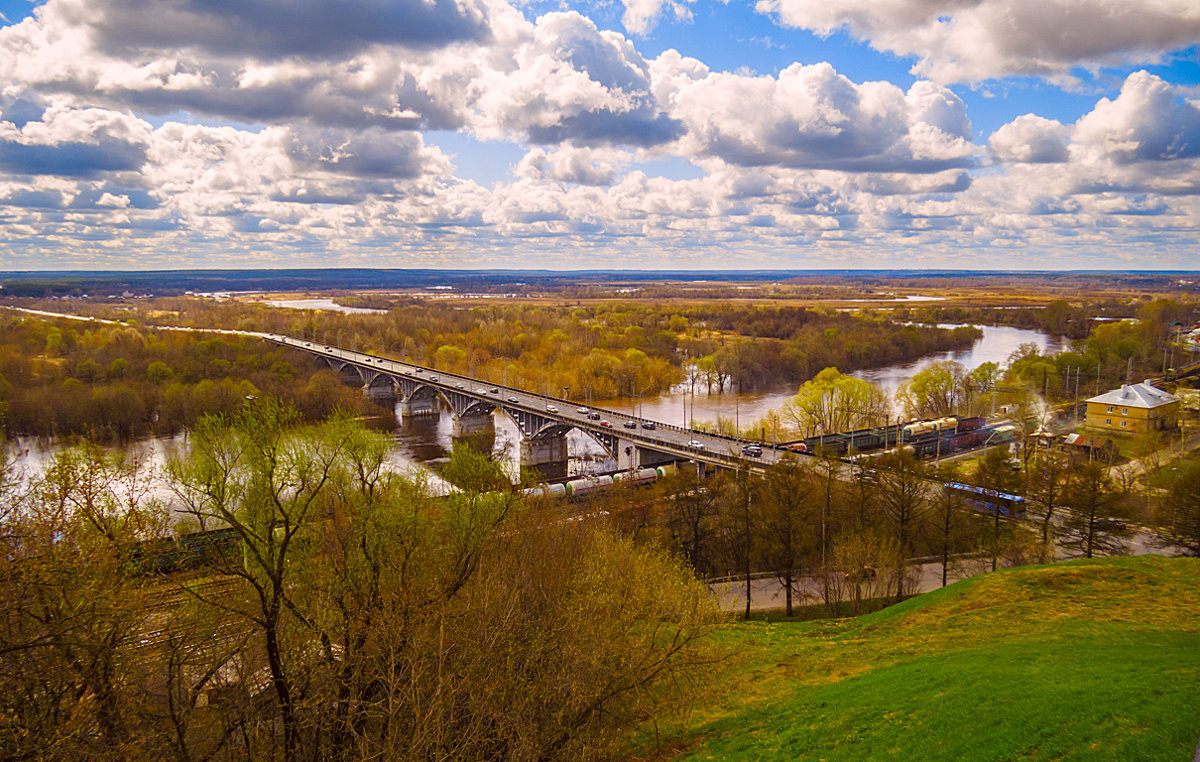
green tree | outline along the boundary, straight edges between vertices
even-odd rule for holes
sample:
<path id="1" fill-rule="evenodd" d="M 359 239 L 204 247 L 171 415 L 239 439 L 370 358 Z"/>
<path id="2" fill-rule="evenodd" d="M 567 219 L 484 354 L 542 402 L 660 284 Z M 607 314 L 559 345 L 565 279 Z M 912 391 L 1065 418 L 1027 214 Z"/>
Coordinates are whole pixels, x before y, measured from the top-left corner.
<path id="1" fill-rule="evenodd" d="M 900 387 L 897 392 L 897 400 L 908 416 L 919 418 L 940 417 L 955 415 L 964 401 L 964 390 L 967 379 L 964 366 L 951 360 L 933 363 L 915 374 L 911 379 Z"/>
<path id="2" fill-rule="evenodd" d="M 227 528 L 237 535 L 243 553 L 224 553 L 210 560 L 218 572 L 241 579 L 251 592 L 245 599 L 220 603 L 240 615 L 260 633 L 274 693 L 278 699 L 285 760 L 296 759 L 301 746 L 300 702 L 303 685 L 302 655 L 305 641 L 315 636 L 313 620 L 296 604 L 295 557 L 303 556 L 315 530 L 312 522 L 328 497 L 331 482 L 345 447 L 344 422 L 337 420 L 315 429 L 297 429 L 298 413 L 269 398 L 254 401 L 232 416 L 205 416 L 193 431 L 189 454 L 168 464 L 181 509 L 203 531 Z"/>
<path id="3" fill-rule="evenodd" d="M 805 437 L 823 433 L 835 433 L 880 423 L 886 416 L 887 404 L 886 397 L 866 381 L 842 374 L 833 367 L 822 370 L 811 380 L 802 385 L 796 396 L 785 404 L 782 413 Z"/>

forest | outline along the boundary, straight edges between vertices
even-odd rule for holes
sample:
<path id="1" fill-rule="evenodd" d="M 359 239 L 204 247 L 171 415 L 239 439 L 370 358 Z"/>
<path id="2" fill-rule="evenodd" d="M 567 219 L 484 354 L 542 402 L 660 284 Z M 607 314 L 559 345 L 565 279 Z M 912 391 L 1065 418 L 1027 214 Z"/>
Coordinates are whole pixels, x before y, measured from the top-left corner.
<path id="1" fill-rule="evenodd" d="M 162 760 L 603 759 L 640 723 L 684 710 L 710 651 L 701 641 L 719 617 L 703 586 L 677 558 L 597 523 L 561 521 L 552 506 L 523 505 L 494 462 L 460 447 L 447 465 L 462 490 L 434 499 L 419 481 L 385 466 L 390 440 L 341 414 L 307 426 L 294 410 L 266 397 L 248 402 L 232 414 L 205 417 L 192 428 L 190 452 L 168 463 L 171 506 L 146 497 L 145 485 L 119 456 L 87 443 L 60 451 L 47 472 L 26 481 L 3 480 L 0 505 L 0 591 L 6 603 L 0 621 L 0 757 L 12 759 Z M 179 519 L 234 540 L 206 546 L 194 569 L 167 574 L 155 556 Z"/>
<path id="2" fill-rule="evenodd" d="M 246 399 L 267 395 L 287 400 L 311 420 L 323 418 L 339 407 L 371 412 L 362 395 L 308 357 L 246 337 L 156 330 L 134 325 L 85 324 L 78 321 L 45 319 L 8 313 L 0 327 L 0 402 L 3 406 L 3 427 L 8 436 L 70 437 L 82 436 L 101 441 L 125 441 L 144 436 L 173 434 L 191 426 L 205 414 L 236 411 Z"/>

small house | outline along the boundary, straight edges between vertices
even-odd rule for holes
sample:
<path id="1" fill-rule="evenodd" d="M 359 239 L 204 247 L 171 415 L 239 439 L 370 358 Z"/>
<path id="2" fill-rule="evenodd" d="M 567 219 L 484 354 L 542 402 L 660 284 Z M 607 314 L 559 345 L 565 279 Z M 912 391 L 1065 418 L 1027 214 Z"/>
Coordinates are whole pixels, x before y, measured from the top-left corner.
<path id="1" fill-rule="evenodd" d="M 1077 433 L 1072 433 L 1065 436 L 1063 440 L 1063 450 L 1073 456 L 1089 460 L 1110 463 L 1114 460 L 1117 454 L 1117 447 L 1111 439 L 1086 435 Z"/>

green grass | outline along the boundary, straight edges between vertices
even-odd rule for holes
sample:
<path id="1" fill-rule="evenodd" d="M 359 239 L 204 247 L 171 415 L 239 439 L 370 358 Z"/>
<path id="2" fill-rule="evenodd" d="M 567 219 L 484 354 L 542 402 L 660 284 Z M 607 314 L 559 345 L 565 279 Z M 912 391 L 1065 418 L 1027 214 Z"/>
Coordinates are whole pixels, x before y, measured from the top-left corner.
<path id="1" fill-rule="evenodd" d="M 713 647 L 726 655 L 710 678 L 704 709 L 693 714 L 664 748 L 643 750 L 648 757 L 695 760 L 1190 760 L 1200 734 L 1200 559 L 1170 559 L 1142 556 L 1023 568 L 974 578 L 854 620 L 727 624 L 715 635 Z"/>

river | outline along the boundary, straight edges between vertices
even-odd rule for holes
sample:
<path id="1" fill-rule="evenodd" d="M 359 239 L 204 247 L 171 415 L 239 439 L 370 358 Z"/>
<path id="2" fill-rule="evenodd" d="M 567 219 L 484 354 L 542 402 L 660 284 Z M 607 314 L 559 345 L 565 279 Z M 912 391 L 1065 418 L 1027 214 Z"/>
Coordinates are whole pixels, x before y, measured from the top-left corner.
<path id="1" fill-rule="evenodd" d="M 643 417 L 685 426 L 689 417 L 697 421 L 715 422 L 721 417 L 742 422 L 762 418 L 769 410 L 778 410 L 796 391 L 796 387 L 788 386 L 765 391 L 739 393 L 709 394 L 703 384 L 698 384 L 693 397 L 684 385 L 667 394 L 639 402 L 639 414 Z M 1010 354 L 1023 343 L 1033 343 L 1043 352 L 1057 352 L 1065 347 L 1065 340 L 1038 331 L 1004 326 L 979 326 L 983 335 L 969 349 L 936 353 L 912 362 L 854 372 L 850 375 L 869 381 L 892 399 L 899 386 L 933 363 L 948 360 L 958 361 L 970 370 L 986 362 L 995 362 L 1004 367 Z M 632 412 L 631 402 L 626 399 L 601 402 L 600 406 Z M 941 327 L 958 327 L 947 323 Z"/>
<path id="2" fill-rule="evenodd" d="M 324 310 L 340 312 L 348 314 L 386 314 L 387 310 L 382 309 L 351 307 L 338 304 L 329 298 L 304 298 L 291 300 L 264 300 L 262 304 L 278 307 L 294 309 L 317 310 Z"/>
<path id="3" fill-rule="evenodd" d="M 761 418 L 770 410 L 778 410 L 796 391 L 791 386 L 757 392 L 708 394 L 704 386 L 698 384 L 693 395 L 682 385 L 668 393 L 638 401 L 638 416 L 683 426 L 689 418 L 714 423 L 721 417 L 744 423 Z M 869 381 L 891 396 L 900 385 L 931 363 L 952 359 L 971 369 L 987 361 L 1004 365 L 1009 355 L 1023 343 L 1034 343 L 1043 351 L 1060 351 L 1065 342 L 1037 331 L 1002 326 L 981 326 L 984 335 L 968 349 L 934 354 L 913 362 L 856 372 L 852 375 Z M 449 489 L 441 479 L 431 474 L 446 459 L 453 444 L 451 417 L 444 413 L 437 416 L 397 421 L 392 433 L 395 443 L 390 462 L 398 468 L 414 468 L 431 479 L 437 489 Z M 615 466 L 592 438 L 575 431 L 568 434 L 568 475 L 611 470 Z M 504 415 L 496 415 L 495 437 L 475 438 L 474 443 L 490 449 L 508 473 L 516 479 L 520 436 L 516 425 Z M 128 451 L 150 470 L 160 469 L 170 455 L 186 445 L 183 437 L 149 440 L 131 445 Z M 32 440 L 9 445 L 17 466 L 36 474 L 44 470 L 51 453 Z M 634 412 L 630 399 L 597 401 L 594 406 L 620 412 Z M 154 495 L 166 499 L 170 495 L 161 476 L 156 477 Z"/>

